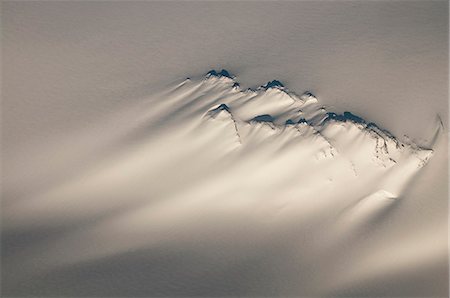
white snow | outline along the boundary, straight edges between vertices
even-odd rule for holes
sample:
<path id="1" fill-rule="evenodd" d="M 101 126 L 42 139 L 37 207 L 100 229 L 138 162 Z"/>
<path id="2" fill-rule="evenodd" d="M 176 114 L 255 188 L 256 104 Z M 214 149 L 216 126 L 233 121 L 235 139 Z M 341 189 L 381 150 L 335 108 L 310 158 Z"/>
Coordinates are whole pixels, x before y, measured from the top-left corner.
<path id="1" fill-rule="evenodd" d="M 351 236 L 394 206 L 396 200 L 400 200 L 411 179 L 426 165 L 433 151 L 404 143 L 378 128 L 350 114 L 332 116 L 309 91 L 299 96 L 283 87 L 261 88 L 254 90 L 242 90 L 236 86 L 235 79 L 220 75 L 209 75 L 175 84 L 123 111 L 121 118 L 126 118 L 116 130 L 100 130 L 103 145 L 122 144 L 121 149 L 107 155 L 99 155 L 74 175 L 65 176 L 57 183 L 4 204 L 4 229 L 10 233 L 31 229 L 38 223 L 40 227 L 62 226 L 67 232 L 44 243 L 39 254 L 22 252 L 13 260 L 28 269 L 26 278 L 85 263 L 117 258 L 130 252 L 167 247 L 195 247 L 222 260 L 245 260 L 255 246 L 273 246 L 287 230 L 295 240 L 285 239 L 284 249 L 296 247 L 290 241 L 302 241 L 296 237 L 313 233 L 307 244 L 298 246 L 304 258 L 329 260 L 324 266 L 334 266 L 336 261 L 328 254 L 345 238 Z M 302 291 L 309 284 L 327 284 L 338 286 L 340 281 L 332 270 L 321 270 L 302 277 Z M 287 266 L 279 265 L 292 283 L 296 276 L 287 273 L 307 265 L 307 261 L 298 260 Z M 211 263 L 217 273 L 227 269 L 218 260 Z M 296 287 L 288 283 L 283 285 L 282 293 L 296 292 Z M 313 293 L 327 294 L 329 288 L 314 288 Z M 308 234 L 291 230 L 310 228 Z M 193 282 L 200 282 L 194 277 L 182 277 Z M 171 294 L 170 288 L 161 288 L 163 293 Z M 282 281 L 276 278 L 271 282 L 282 285 Z M 31 269 L 35 261 L 40 265 Z"/>

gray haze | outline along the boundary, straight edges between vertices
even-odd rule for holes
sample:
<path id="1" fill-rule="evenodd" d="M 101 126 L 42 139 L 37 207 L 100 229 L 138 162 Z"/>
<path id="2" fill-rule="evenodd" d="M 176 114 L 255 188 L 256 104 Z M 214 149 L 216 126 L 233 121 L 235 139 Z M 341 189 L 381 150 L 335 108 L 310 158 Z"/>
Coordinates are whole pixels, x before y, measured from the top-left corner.
<path id="1" fill-rule="evenodd" d="M 439 114 L 447 131 L 448 120 L 448 1 L 322 1 L 280 2 L 271 1 L 213 2 L 208 1 L 130 2 L 24 2 L 4 1 L 1 8 L 2 58 L 2 204 L 46 187 L 68 168 L 75 171 L 85 156 L 97 148 L 96 141 L 86 142 L 76 134 L 81 130 L 87 130 L 101 119 L 114 115 L 115 111 L 188 76 L 199 76 L 211 69 L 226 69 L 235 74 L 243 87 L 255 87 L 277 78 L 294 92 L 312 91 L 331 110 L 342 112 L 348 110 L 378 124 L 398 136 L 406 135 L 426 147 L 436 128 L 436 118 Z M 360 247 L 386 239 L 392 242 L 414 239 L 415 232 L 434 230 L 441 239 L 447 238 L 447 140 L 445 136 L 437 152 L 404 200 Z M 413 267 L 409 273 L 392 271 L 389 275 L 379 275 L 342 290 L 342 296 L 448 296 L 447 258 Z M 35 234 L 25 230 L 2 241 L 2 261 L 17 251 L 28 249 L 61 232 L 42 229 L 37 225 Z M 29 295 L 33 290 L 50 295 L 58 286 L 72 294 L 77 290 L 70 280 L 84 282 L 76 268 L 61 277 L 44 277 L 23 291 Z M 227 273 L 224 281 L 211 280 L 205 287 L 191 293 L 226 293 L 226 288 L 235 287 L 234 295 L 245 294 L 253 280 L 239 288 L 233 276 L 247 270 L 256 272 L 259 265 L 250 261 L 241 271 Z M 147 252 L 138 252 L 99 266 L 101 275 L 109 276 L 122 269 L 131 271 L 141 264 Z M 188 260 L 178 260 L 179 250 L 170 246 L 170 258 L 162 251 L 153 251 L 155 267 L 160 268 L 207 261 L 197 259 L 196 250 Z M 165 278 L 144 275 L 123 284 L 131 289 L 121 294 L 137 295 L 149 278 Z M 52 155 L 49 146 L 72 157 L 69 161 Z M 93 290 L 112 286 L 106 283 L 93 285 Z M 2 267 L 2 279 L 14 270 Z M 270 255 L 275 248 L 268 248 L 260 253 Z M 88 286 L 80 295 L 91 296 Z M 116 284 L 110 292 L 99 292 L 113 296 Z M 176 291 L 175 295 L 190 294 Z"/>

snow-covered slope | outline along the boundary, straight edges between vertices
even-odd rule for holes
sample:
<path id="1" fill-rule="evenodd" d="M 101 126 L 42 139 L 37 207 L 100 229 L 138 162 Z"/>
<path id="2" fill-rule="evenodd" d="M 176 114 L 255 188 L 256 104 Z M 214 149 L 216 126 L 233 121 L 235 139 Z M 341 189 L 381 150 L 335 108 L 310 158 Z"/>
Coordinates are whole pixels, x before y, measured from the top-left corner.
<path id="1" fill-rule="evenodd" d="M 255 90 L 242 90 L 227 70 L 209 72 L 205 77 L 186 80 L 121 111 L 120 116 L 124 121 L 114 129 L 100 129 L 93 146 L 98 150 L 120 144 L 117 149 L 104 154 L 96 154 L 74 173 L 61 170 L 58 183 L 47 185 L 22 195 L 18 186 L 12 182 L 8 193 L 17 195 L 5 199 L 3 228 L 7 236 L 21 231 L 30 232 L 37 226 L 60 231 L 38 241 L 39 246 L 13 253 L 5 265 L 14 272 L 7 286 L 15 293 L 79 293 L 108 295 L 111 288 L 115 294 L 176 295 L 294 295 L 304 294 L 327 295 L 347 285 L 347 275 L 337 273 L 344 268 L 358 268 L 361 264 L 340 262 L 334 256 L 343 249 L 343 242 L 357 241 L 358 231 L 372 224 L 401 200 L 405 189 L 433 155 L 433 150 L 392 136 L 389 132 L 349 112 L 336 114 L 328 110 L 310 91 L 297 96 L 278 81 L 272 81 Z M 70 277 L 73 273 L 78 278 L 72 284 L 51 285 L 58 276 Z M 119 279 L 136 278 L 138 286 L 121 288 Z M 25 280 L 32 280 L 27 287 L 18 286 Z M 112 118 L 101 125 L 105 127 L 115 120 Z M 235 280 L 232 275 L 241 275 L 242 281 Z M 109 289 L 104 283 L 114 283 Z M 98 276 L 91 272 L 104 272 Z"/>

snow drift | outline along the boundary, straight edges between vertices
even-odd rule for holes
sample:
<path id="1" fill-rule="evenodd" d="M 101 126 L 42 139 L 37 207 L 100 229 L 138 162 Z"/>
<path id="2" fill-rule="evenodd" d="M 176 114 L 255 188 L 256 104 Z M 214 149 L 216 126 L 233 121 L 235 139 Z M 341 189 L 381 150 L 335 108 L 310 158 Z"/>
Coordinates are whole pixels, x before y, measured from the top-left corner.
<path id="1" fill-rule="evenodd" d="M 186 80 L 119 112 L 121 122 L 112 129 L 106 127 L 116 120 L 114 115 L 98 124 L 98 128 L 85 130 L 97 148 L 79 169 L 70 171 L 72 157 L 59 152 L 57 156 L 66 161 L 65 171 L 54 171 L 56 183 L 25 191 L 13 180 L 7 193 L 12 194 L 4 200 L 3 228 L 6 239 L 14 244 L 15 234 L 38 234 L 39 241 L 23 250 L 8 250 L 5 265 L 10 272 L 6 286 L 13 294 L 38 295 L 53 293 L 73 295 L 209 295 L 334 295 L 359 278 L 369 278 L 374 269 L 392 264 L 384 261 L 350 262 L 339 258 L 349 246 L 356 245 L 368 227 L 376 225 L 402 197 L 404 191 L 432 156 L 433 150 L 395 137 L 386 130 L 351 113 L 336 114 L 324 107 L 312 93 L 294 94 L 278 81 L 272 81 L 256 89 L 242 90 L 232 75 L 224 70 L 209 72 L 205 77 Z M 118 148 L 102 155 L 102 148 Z M 434 249 L 424 245 L 425 252 Z"/>

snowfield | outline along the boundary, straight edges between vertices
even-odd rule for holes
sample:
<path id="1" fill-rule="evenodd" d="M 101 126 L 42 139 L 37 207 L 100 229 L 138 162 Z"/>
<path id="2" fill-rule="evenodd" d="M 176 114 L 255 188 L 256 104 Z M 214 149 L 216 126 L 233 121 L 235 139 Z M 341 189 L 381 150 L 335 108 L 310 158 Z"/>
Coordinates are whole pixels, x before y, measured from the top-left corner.
<path id="1" fill-rule="evenodd" d="M 433 148 L 441 138 L 442 127 L 436 123 L 436 135 L 425 149 L 406 139 L 397 138 L 384 129 L 349 112 L 335 114 L 311 93 L 295 94 L 278 81 L 272 81 L 256 89 L 241 89 L 235 78 L 226 71 L 210 71 L 206 76 L 175 83 L 158 93 L 133 103 L 74 137 L 93 140 L 93 151 L 82 167 L 71 171 L 70 162 L 78 157 L 59 152 L 57 157 L 67 162 L 67 169 L 43 187 L 23 191 L 19 179 L 11 179 L 3 205 L 3 230 L 7 241 L 14 243 L 15 235 L 26 235 L 48 230 L 48 234 L 38 234 L 35 244 L 16 251 L 9 246 L 4 264 L 10 271 L 6 286 L 14 293 L 28 295 L 64 294 L 71 295 L 219 296 L 242 295 L 246 296 L 309 295 L 325 296 L 346 295 L 346 289 L 377 276 L 408 269 L 413 259 L 428 262 L 442 261 L 445 252 L 431 233 L 421 238 L 432 240 L 418 243 L 408 238 L 387 242 L 392 255 L 386 256 L 382 243 L 377 247 L 364 240 L 377 226 L 389 224 L 389 215 L 404 198 L 405 193 L 433 156 Z M 102 153 L 102 148 L 117 148 Z"/>

